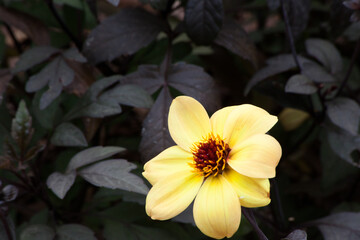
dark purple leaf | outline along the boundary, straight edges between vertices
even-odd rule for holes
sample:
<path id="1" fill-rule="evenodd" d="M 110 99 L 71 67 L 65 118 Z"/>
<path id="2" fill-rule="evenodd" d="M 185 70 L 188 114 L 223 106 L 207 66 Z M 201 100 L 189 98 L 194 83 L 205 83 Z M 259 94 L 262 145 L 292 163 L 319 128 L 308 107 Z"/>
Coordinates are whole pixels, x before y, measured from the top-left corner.
<path id="1" fill-rule="evenodd" d="M 356 240 L 360 239 L 360 213 L 356 212 L 339 212 L 341 213 L 336 213 L 326 217 L 313 221 L 312 223 L 317 225 L 323 235 L 325 240 Z"/>
<path id="2" fill-rule="evenodd" d="M 135 84 L 139 85 L 149 92 L 151 94 L 155 93 L 160 87 L 164 85 L 165 80 L 163 76 L 161 76 L 159 67 L 155 65 L 140 65 L 137 71 L 126 76 L 121 79 L 120 82 L 124 84 Z"/>
<path id="3" fill-rule="evenodd" d="M 292 231 L 288 236 L 282 239 L 283 240 L 307 240 L 307 233 L 303 230 L 295 229 L 297 230 Z"/>
<path id="4" fill-rule="evenodd" d="M 213 112 L 220 108 L 220 98 L 218 90 L 214 81 L 211 76 L 206 73 L 202 68 L 194 65 L 182 63 L 178 63 L 171 66 L 168 77 L 168 81 L 169 85 L 175 88 L 183 93 L 196 99 L 204 105 L 209 111 Z"/>
<path id="5" fill-rule="evenodd" d="M 298 74 L 291 77 L 286 84 L 285 88 L 285 92 L 295 93 L 302 94 L 312 94 L 316 92 L 317 91 L 317 87 L 315 85 L 310 79 L 303 75 L 299 74 Z"/>
<path id="6" fill-rule="evenodd" d="M 236 54 L 249 61 L 257 68 L 257 50 L 255 46 L 241 26 L 241 25 L 234 20 L 228 18 L 224 20 L 224 23 L 220 31 L 215 40 L 215 43 L 224 47 Z"/>
<path id="7" fill-rule="evenodd" d="M 222 0 L 188 0 L 185 11 L 185 18 L 186 32 L 195 43 L 202 44 L 209 44 L 215 39 L 218 34 L 220 30 L 222 25 L 224 12 Z"/>
<path id="8" fill-rule="evenodd" d="M 264 80 L 270 77 L 280 73 L 285 72 L 292 69 L 297 67 L 297 66 L 293 57 L 291 54 L 283 54 L 271 58 L 267 60 L 267 66 L 263 68 L 256 72 L 256 73 L 251 79 L 248 83 L 244 92 L 246 96 L 252 88 L 259 83 Z M 303 57 L 299 56 L 298 55 L 298 59 L 301 65 L 308 62 L 313 62 Z"/>
<path id="9" fill-rule="evenodd" d="M 319 83 L 336 83 L 337 81 L 337 79 L 331 74 L 323 68 L 323 67 L 316 63 L 304 63 L 303 66 L 301 73 L 310 79 L 314 82 Z"/>
<path id="10" fill-rule="evenodd" d="M 274 10 L 278 8 L 279 8 L 280 4 L 281 4 L 280 0 L 267 0 L 267 2 L 269 9 Z"/>
<path id="11" fill-rule="evenodd" d="M 154 9 L 161 10 L 165 10 L 167 6 L 168 2 L 168 0 L 140 0 L 142 3 L 146 4 L 150 4 Z"/>
<path id="12" fill-rule="evenodd" d="M 106 19 L 97 27 L 91 32 L 86 41 L 83 51 L 88 60 L 93 63 L 98 63 L 104 61 L 111 61 L 119 56 L 133 54 L 141 48 L 146 46 L 153 41 L 160 32 L 165 29 L 164 23 L 157 17 L 141 9 L 122 9 L 119 13 Z"/>
<path id="13" fill-rule="evenodd" d="M 85 147 L 88 145 L 85 137 L 81 130 L 77 127 L 71 123 L 65 122 L 67 123 L 63 123 L 56 128 L 54 133 L 52 137 L 51 138 L 51 143 L 56 146 L 75 147 Z"/>
<path id="14" fill-rule="evenodd" d="M 143 123 L 142 136 L 141 142 L 139 147 L 143 157 L 144 161 L 148 161 L 155 156 L 165 149 L 175 144 L 170 135 L 168 129 L 168 113 L 169 109 L 172 99 L 168 88 L 164 87 L 161 91 L 158 97 L 146 118 Z"/>
<path id="15" fill-rule="evenodd" d="M 360 106 L 353 100 L 348 98 L 340 97 L 328 102 L 327 103 L 327 114 L 329 118 L 334 124 L 348 132 L 353 135 L 357 135 L 359 126 L 360 116 Z"/>
<path id="16" fill-rule="evenodd" d="M 120 0 L 107 0 L 108 2 L 115 6 L 118 6 L 120 2 Z"/>
<path id="17" fill-rule="evenodd" d="M 75 171 L 71 171 L 71 172 L 64 174 L 57 172 L 52 173 L 47 179 L 46 183 L 48 187 L 49 188 L 53 191 L 55 195 L 61 199 L 63 199 L 64 198 L 66 194 L 72 186 L 74 184 L 76 176 L 76 172 Z"/>
<path id="18" fill-rule="evenodd" d="M 77 62 L 83 62 L 81 63 L 87 62 L 87 59 L 79 52 L 77 48 L 70 48 L 70 49 L 64 52 L 63 55 L 66 58 L 70 60 L 73 60 Z"/>
<path id="19" fill-rule="evenodd" d="M 16 64 L 14 69 L 12 70 L 15 74 L 16 73 L 27 70 L 38 64 L 39 64 L 50 58 L 50 56 L 59 52 L 60 50 L 51 46 L 36 46 L 32 48 L 31 48 L 21 55 L 19 60 Z"/>
<path id="20" fill-rule="evenodd" d="M 312 56 L 314 57 L 320 62 L 333 74 L 339 73 L 342 71 L 343 65 L 342 59 L 340 53 L 332 43 L 326 40 L 320 39 L 308 39 L 305 43 L 307 52 Z"/>
<path id="21" fill-rule="evenodd" d="M 355 150 L 359 149 L 360 147 L 360 137 L 351 135 L 347 132 L 345 131 L 341 131 L 338 129 L 330 129 L 327 133 L 327 142 L 328 140 L 330 146 L 336 155 L 350 164 L 356 167 L 360 167 L 360 164 L 355 162 L 354 161 L 351 156 L 351 153 Z M 338 177 L 341 173 L 337 173 Z"/>
<path id="22" fill-rule="evenodd" d="M 3 95 L 6 91 L 7 87 L 9 83 L 13 77 L 11 73 L 8 69 L 0 69 L 0 104 L 1 104 L 3 99 Z"/>
<path id="23" fill-rule="evenodd" d="M 73 70 L 69 67 L 62 57 L 57 57 L 49 64 L 41 70 L 38 74 L 31 76 L 26 85 L 26 91 L 30 92 L 34 92 L 39 90 L 48 84 L 49 88 L 42 96 L 40 100 L 40 110 L 45 109 L 53 100 L 59 96 L 63 88 L 63 87 L 67 86 L 74 80 L 75 74 Z"/>

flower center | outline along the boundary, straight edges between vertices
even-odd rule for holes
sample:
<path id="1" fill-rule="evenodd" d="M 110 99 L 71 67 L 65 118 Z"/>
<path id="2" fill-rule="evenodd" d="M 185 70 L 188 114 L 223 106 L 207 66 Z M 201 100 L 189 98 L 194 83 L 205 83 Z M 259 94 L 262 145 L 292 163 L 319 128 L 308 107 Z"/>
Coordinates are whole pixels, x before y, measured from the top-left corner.
<path id="1" fill-rule="evenodd" d="M 217 174 L 221 174 L 225 167 L 227 160 L 228 155 L 231 149 L 229 147 L 219 136 L 215 136 L 211 133 L 201 141 L 195 143 L 191 150 L 193 155 L 194 163 L 191 164 L 194 168 L 202 173 L 206 177 L 212 175 L 216 176 Z"/>

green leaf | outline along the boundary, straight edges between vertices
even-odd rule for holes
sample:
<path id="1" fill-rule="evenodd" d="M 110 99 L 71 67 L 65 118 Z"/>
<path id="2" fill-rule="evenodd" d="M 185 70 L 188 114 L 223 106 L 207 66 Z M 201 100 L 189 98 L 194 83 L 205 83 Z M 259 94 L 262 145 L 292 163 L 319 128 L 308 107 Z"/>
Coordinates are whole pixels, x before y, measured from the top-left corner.
<path id="1" fill-rule="evenodd" d="M 150 95 L 150 94 L 140 87 L 136 85 L 119 85 L 107 91 L 103 94 L 100 96 L 99 100 L 103 102 L 112 101 L 119 103 L 117 104 L 122 104 L 135 107 L 148 108 L 152 107 L 153 101 Z"/>
<path id="2" fill-rule="evenodd" d="M 325 240 L 344 240 L 342 239 L 351 240 L 358 240 L 360 237 L 360 213 L 350 212 L 341 212 L 339 213 L 333 214 L 323 218 L 313 221 L 312 223 L 317 225 L 323 235 Z"/>
<path id="3" fill-rule="evenodd" d="M 54 127 L 58 122 L 61 118 L 61 109 L 59 108 L 60 100 L 61 98 L 56 99 L 46 108 L 42 110 L 40 108 L 40 101 L 42 94 L 46 91 L 38 91 L 35 95 L 33 99 L 32 107 L 33 113 L 37 120 L 41 125 L 43 127 L 47 129 L 53 129 Z"/>
<path id="4" fill-rule="evenodd" d="M 58 228 L 57 227 L 57 232 L 58 240 L 97 240 L 92 230 L 85 226 L 77 224 L 66 224 L 68 225 L 63 225 Z"/>
<path id="5" fill-rule="evenodd" d="M 292 231 L 288 236 L 282 239 L 283 240 L 307 240 L 307 233 L 303 230 L 295 229 L 297 230 Z"/>
<path id="6" fill-rule="evenodd" d="M 11 132 L 12 138 L 17 141 L 18 141 L 25 138 L 31 131 L 32 121 L 32 119 L 24 101 L 25 100 L 21 100 L 18 107 L 15 117 L 12 121 Z"/>
<path id="7" fill-rule="evenodd" d="M 129 172 L 137 167 L 136 165 L 125 160 L 121 159 L 116 160 L 114 159 L 100 162 L 85 168 L 78 173 L 87 181 L 96 186 L 101 187 L 105 187 L 113 189 L 121 189 L 125 190 L 139 193 L 143 194 L 147 194 L 149 188 L 146 186 L 141 178 Z"/>
<path id="8" fill-rule="evenodd" d="M 351 25 L 345 30 L 344 35 L 345 36 L 351 41 L 355 41 L 359 39 L 360 37 L 360 22 L 356 22 Z"/>
<path id="9" fill-rule="evenodd" d="M 112 221 L 106 221 L 105 226 L 104 233 L 106 240 L 116 240 L 120 239 L 133 240 L 162 240 L 162 239 L 171 240 L 178 239 L 167 232 L 161 229 L 157 228 L 153 228 L 140 226 L 131 224 L 132 225 L 125 225 L 124 223 Z"/>
<path id="10" fill-rule="evenodd" d="M 81 130 L 71 123 L 66 122 L 68 123 L 63 123 L 56 128 L 54 133 L 52 137 L 51 138 L 51 143 L 54 145 L 58 146 L 77 147 L 85 147 L 88 145 L 85 137 Z"/>
<path id="11" fill-rule="evenodd" d="M 349 98 L 340 97 L 328 102 L 327 103 L 327 115 L 332 122 L 339 127 L 347 131 L 353 135 L 357 135 L 360 119 L 360 106 L 353 100 Z"/>
<path id="12" fill-rule="evenodd" d="M 198 44 L 209 44 L 215 39 L 218 34 L 220 30 L 222 25 L 224 12 L 222 0 L 188 0 L 185 10 L 185 22 L 186 32 L 193 41 Z"/>
<path id="13" fill-rule="evenodd" d="M 358 169 L 341 159 L 339 155 L 343 155 L 347 157 L 347 161 L 352 161 L 350 154 L 354 149 L 352 149 L 348 152 L 343 148 L 344 144 L 347 147 L 353 145 L 348 143 L 348 140 L 343 141 L 345 140 L 340 136 L 330 132 L 331 136 L 328 135 L 328 141 L 331 142 L 332 148 L 327 141 L 323 141 L 321 145 L 320 152 L 320 156 L 322 168 L 322 185 L 325 190 L 329 190 L 333 189 L 338 184 L 359 172 L 359 169 Z M 336 149 L 333 148 L 336 146 Z M 344 151 L 344 153 L 340 152 Z"/>
<path id="14" fill-rule="evenodd" d="M 83 1 L 81 0 L 54 0 L 54 3 L 61 5 L 64 5 L 65 4 L 72 7 L 82 10 L 84 6 L 83 5 Z"/>
<path id="15" fill-rule="evenodd" d="M 106 19 L 92 31 L 86 40 L 83 52 L 92 63 L 98 63 L 104 61 L 110 61 L 122 55 L 130 55 L 136 52 L 141 48 L 146 46 L 153 41 L 160 32 L 165 29 L 165 24 L 157 17 L 141 9 L 122 9 L 120 12 Z"/>
<path id="16" fill-rule="evenodd" d="M 89 148 L 78 153 L 71 159 L 69 163 L 66 172 L 70 172 L 86 165 L 93 163 L 97 161 L 102 160 L 121 152 L 125 151 L 125 149 L 121 147 L 114 147 L 110 146 L 106 147 L 99 146 L 95 147 Z"/>
<path id="17" fill-rule="evenodd" d="M 339 73 L 341 72 L 343 68 L 343 64 L 342 59 L 340 53 L 332 43 L 326 40 L 320 39 L 308 39 L 305 43 L 306 49 L 309 55 L 313 56 L 314 57 L 320 62 L 333 74 Z"/>
<path id="18" fill-rule="evenodd" d="M 53 55 L 60 52 L 60 50 L 51 46 L 36 46 L 32 48 L 31 48 L 21 55 L 15 66 L 16 67 L 12 70 L 14 74 L 15 73 L 16 73 L 27 70 L 35 66 L 36 65 L 41 63 L 48 59 Z"/>
<path id="19" fill-rule="evenodd" d="M 51 240 L 55 238 L 55 233 L 53 229 L 46 225 L 40 224 L 34 224 L 36 225 L 31 225 L 27 227 L 21 232 L 20 236 L 20 240 Z"/>
<path id="20" fill-rule="evenodd" d="M 234 20 L 229 18 L 226 18 L 219 33 L 214 41 L 215 43 L 224 47 L 230 51 L 251 62 L 255 68 L 258 64 L 257 55 L 258 55 L 257 50 L 254 44 L 250 39 L 248 35 L 241 25 Z"/>
<path id="21" fill-rule="evenodd" d="M 296 74 L 291 77 L 286 84 L 285 88 L 285 92 L 295 93 L 300 94 L 312 94 L 316 92 L 317 91 L 317 87 L 315 85 L 310 79 L 305 76 L 300 74 Z"/>
<path id="22" fill-rule="evenodd" d="M 76 175 L 76 171 L 72 171 L 65 174 L 64 174 L 57 172 L 52 173 L 47 179 L 46 183 L 47 185 L 55 194 L 57 196 L 61 199 L 63 199 L 68 191 L 74 183 L 75 181 Z"/>

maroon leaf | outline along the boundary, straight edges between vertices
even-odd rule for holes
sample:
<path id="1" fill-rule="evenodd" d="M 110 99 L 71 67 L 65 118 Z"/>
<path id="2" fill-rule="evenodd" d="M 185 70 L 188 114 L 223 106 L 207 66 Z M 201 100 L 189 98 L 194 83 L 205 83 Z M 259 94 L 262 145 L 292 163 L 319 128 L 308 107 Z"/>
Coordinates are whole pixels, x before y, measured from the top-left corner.
<path id="1" fill-rule="evenodd" d="M 46 45 L 50 44 L 50 38 L 48 30 L 44 24 L 39 20 L 25 13 L 16 10 L 10 9 L 0 6 L 0 20 L 6 23 L 11 26 L 13 26 L 21 30 L 34 41 L 35 44 L 40 45 Z"/>

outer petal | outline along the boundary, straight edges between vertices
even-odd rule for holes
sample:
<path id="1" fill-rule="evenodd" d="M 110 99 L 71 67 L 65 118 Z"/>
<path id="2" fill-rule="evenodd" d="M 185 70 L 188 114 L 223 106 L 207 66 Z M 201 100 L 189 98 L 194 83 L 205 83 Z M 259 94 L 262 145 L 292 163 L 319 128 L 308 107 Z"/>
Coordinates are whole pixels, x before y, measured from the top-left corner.
<path id="1" fill-rule="evenodd" d="M 236 171 L 241 174 L 249 177 L 258 178 L 270 178 L 275 177 L 275 169 L 281 157 L 282 151 L 281 147 L 277 140 L 271 136 L 266 134 L 259 134 L 251 137 L 233 147 L 229 155 L 228 164 Z"/>
<path id="2" fill-rule="evenodd" d="M 269 196 L 270 188 L 270 184 L 268 179 L 260 179 L 250 178 L 242 175 L 238 173 L 229 167 L 228 167 L 226 171 L 222 174 L 226 179 L 232 186 L 238 195 L 240 199 L 241 206 L 247 207 L 249 208 L 260 207 L 268 205 L 271 201 Z"/>
<path id="3" fill-rule="evenodd" d="M 191 153 L 188 152 L 177 146 L 172 147 L 168 148 L 155 157 L 149 161 L 144 165 L 144 169 L 143 176 L 153 185 L 163 178 L 173 174 L 180 171 L 186 171 L 190 172 L 194 169 L 188 164 L 193 161 L 193 157 Z"/>
<path id="4" fill-rule="evenodd" d="M 146 211 L 149 216 L 153 219 L 160 220 L 166 220 L 176 216 L 186 209 L 194 199 L 200 188 L 202 184 L 204 177 L 196 173 L 187 171 L 181 171 L 173 174 L 164 178 L 159 181 L 152 187 L 147 196 L 146 201 Z"/>
<path id="5" fill-rule="evenodd" d="M 229 106 L 231 107 L 226 107 L 221 109 L 217 111 L 211 116 L 210 120 L 213 133 L 217 134 L 221 137 L 223 137 L 224 127 L 227 119 L 231 112 L 240 106 Z"/>
<path id="6" fill-rule="evenodd" d="M 199 102 L 194 99 L 190 97 L 185 96 L 181 96 L 174 99 L 170 107 L 168 121 L 169 132 L 175 143 L 188 152 L 193 145 L 193 144 L 201 140 L 205 137 L 211 132 L 211 128 L 209 118 L 207 113 L 203 106 Z"/>
<path id="7" fill-rule="evenodd" d="M 217 239 L 221 239 L 225 237 L 230 238 L 237 230 L 239 226 L 241 217 L 241 208 L 238 196 L 232 187 L 222 175 L 218 175 L 217 177 L 210 177 L 206 179 L 197 196 L 195 201 L 193 210 L 195 223 L 204 234 Z"/>
<path id="8" fill-rule="evenodd" d="M 233 111 L 229 115 L 226 121 L 223 135 L 231 149 L 239 142 L 244 140 L 249 137 L 253 135 L 261 133 L 265 133 L 271 129 L 275 125 L 277 121 L 277 117 L 270 114 L 263 109 L 249 104 L 244 104 L 239 106 Z"/>

